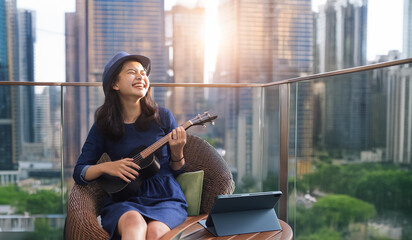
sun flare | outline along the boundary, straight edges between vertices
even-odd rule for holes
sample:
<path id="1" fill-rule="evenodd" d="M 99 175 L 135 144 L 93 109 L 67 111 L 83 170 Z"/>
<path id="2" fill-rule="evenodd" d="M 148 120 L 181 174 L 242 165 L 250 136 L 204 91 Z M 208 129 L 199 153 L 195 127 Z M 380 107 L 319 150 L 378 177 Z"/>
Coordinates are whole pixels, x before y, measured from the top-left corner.
<path id="1" fill-rule="evenodd" d="M 214 72 L 218 48 L 219 40 L 219 34 L 218 13 L 217 8 L 219 0 L 209 0 L 205 10 L 205 40 L 204 38 L 205 46 L 205 83 L 208 83 L 211 77 L 213 77 L 209 75 Z"/>

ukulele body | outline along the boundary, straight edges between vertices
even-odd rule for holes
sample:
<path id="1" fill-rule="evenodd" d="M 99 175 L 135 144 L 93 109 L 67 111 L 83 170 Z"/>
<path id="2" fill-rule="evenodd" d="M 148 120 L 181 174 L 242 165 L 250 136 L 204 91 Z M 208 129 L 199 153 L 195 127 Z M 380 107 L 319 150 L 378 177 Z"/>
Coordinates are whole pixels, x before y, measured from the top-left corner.
<path id="1" fill-rule="evenodd" d="M 132 196 L 136 196 L 139 188 L 144 180 L 153 176 L 157 174 L 160 169 L 160 164 L 154 154 L 152 154 L 145 158 L 141 158 L 139 153 L 147 148 L 144 146 L 139 146 L 130 153 L 127 157 L 131 157 L 130 158 L 138 156 L 140 157 L 136 163 L 142 168 L 139 170 L 135 169 L 139 174 L 134 180 L 130 178 L 131 182 L 126 182 L 120 178 L 106 174 L 104 174 L 97 179 L 99 186 L 115 201 L 122 201 L 126 200 Z"/>

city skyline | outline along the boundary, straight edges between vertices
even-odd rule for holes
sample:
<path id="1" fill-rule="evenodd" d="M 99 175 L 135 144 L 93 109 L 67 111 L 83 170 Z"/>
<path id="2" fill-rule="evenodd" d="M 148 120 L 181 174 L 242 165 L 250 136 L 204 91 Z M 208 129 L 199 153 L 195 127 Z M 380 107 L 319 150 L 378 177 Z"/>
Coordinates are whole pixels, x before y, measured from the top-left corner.
<path id="1" fill-rule="evenodd" d="M 384 67 L 378 66 L 326 77 L 313 75 L 319 72 L 339 70 L 367 64 L 366 49 L 367 32 L 377 24 L 369 21 L 367 0 L 330 0 L 316 13 L 312 12 L 311 0 L 223 0 L 217 13 L 222 17 L 225 44 L 218 53 L 216 71 L 209 82 L 234 84 L 220 86 L 178 87 L 178 83 L 201 82 L 204 69 L 205 50 L 196 36 L 203 35 L 203 8 L 174 7 L 169 11 L 164 11 L 164 0 L 76 0 L 76 12 L 65 13 L 66 26 L 65 53 L 66 78 L 68 82 L 100 82 L 105 60 L 115 51 L 124 50 L 148 55 L 153 59 L 152 82 L 177 83 L 169 87 L 154 87 L 155 100 L 170 110 L 178 123 L 202 110 L 218 115 L 215 126 L 188 132 L 205 140 L 222 155 L 229 168 L 236 186 L 236 193 L 244 193 L 280 190 L 286 195 L 279 207 L 293 227 L 297 240 L 321 233 L 326 228 L 312 225 L 315 214 L 331 232 L 321 239 L 326 239 L 333 233 L 343 238 L 362 239 L 368 237 L 383 239 L 403 239 L 410 234 L 412 204 L 404 199 L 410 199 L 412 152 L 412 68 L 410 63 Z M 3 206 L 0 213 L 0 238 L 6 236 L 3 232 L 13 230 L 13 238 L 19 234 L 35 234 L 36 228 L 45 234 L 44 222 L 38 221 L 49 213 L 62 223 L 48 222 L 51 231 L 62 236 L 68 196 L 73 183 L 72 173 L 88 131 L 94 122 L 94 112 L 104 97 L 101 86 L 53 86 L 41 86 L 13 81 L 33 81 L 33 44 L 40 41 L 38 33 L 32 35 L 32 23 L 40 13 L 16 8 L 16 0 L 0 0 L 0 39 L 0 80 L 5 81 L 0 88 L 0 154 L 0 186 Z M 404 15 L 406 30 L 399 39 L 408 44 L 412 35 L 412 7 Z M 335 215 L 345 219 L 354 219 L 373 210 L 378 214 L 356 221 L 349 221 L 348 226 L 331 228 L 336 222 Z M 310 80 L 243 87 L 235 84 L 268 83 L 301 76 L 312 76 Z M 375 63 L 396 60 L 403 57 L 398 49 L 376 58 Z M 57 55 L 46 55 L 48 62 L 43 64 L 49 76 L 60 70 L 50 64 L 57 61 Z M 22 194 L 10 198 L 8 193 L 14 189 Z M 18 221 L 30 218 L 31 224 L 24 226 Z M 38 197 L 40 193 L 49 194 L 48 201 Z M 57 34 L 42 28 L 40 33 Z M 330 210 L 320 211 L 326 206 L 332 206 Z M 344 206 L 338 210 L 334 206 Z"/>
<path id="2" fill-rule="evenodd" d="M 64 44 L 65 40 L 64 27 L 64 13 L 75 11 L 75 1 L 64 1 L 58 2 L 51 0 L 41 0 L 36 2 L 28 0 L 17 0 L 17 7 L 20 8 L 34 10 L 36 15 L 36 32 L 37 40 L 35 44 L 35 81 L 42 82 L 65 82 L 65 56 Z M 369 1 L 368 6 L 368 22 L 372 24 L 368 24 L 367 49 L 367 61 L 373 61 L 377 55 L 386 55 L 391 50 L 398 50 L 402 52 L 402 32 L 403 0 L 394 0 L 389 2 L 385 1 Z M 216 27 L 214 27 L 217 23 L 216 19 L 212 18 L 206 21 L 207 28 L 206 31 L 215 32 L 211 34 L 206 32 L 206 36 L 216 36 Z M 211 46 L 207 46 L 206 59 L 214 59 L 216 48 L 216 42 Z M 327 0 L 312 0 L 312 10 L 316 11 L 317 5 L 325 2 Z M 206 60 L 205 79 L 207 79 L 208 75 L 207 67 L 213 70 L 215 68 Z M 170 8 L 176 0 L 165 1 L 165 9 Z M 216 6 L 216 0 L 207 6 Z M 211 16 L 216 16 L 214 12 L 210 9 L 206 11 L 212 12 Z"/>
<path id="3" fill-rule="evenodd" d="M 219 65 L 220 69 L 216 73 L 216 78 L 213 79 L 214 83 L 225 82 L 238 83 L 263 82 L 263 83 L 285 79 L 298 76 L 302 74 L 311 74 L 311 43 L 312 39 L 311 34 L 312 28 L 322 30 L 322 25 L 311 27 L 313 14 L 312 14 L 310 0 L 305 0 L 306 7 L 304 14 L 296 14 L 297 18 L 294 20 L 292 12 L 285 11 L 282 4 L 287 4 L 280 0 L 275 3 L 269 1 L 250 13 L 246 11 L 241 17 L 239 23 L 240 28 L 239 32 L 231 31 L 237 28 L 237 22 L 229 20 L 237 18 L 233 12 L 231 19 L 223 20 L 226 23 L 231 21 L 231 25 L 222 24 L 221 27 L 226 25 L 226 31 L 225 41 L 229 40 L 223 48 L 229 50 L 235 46 L 234 43 L 240 44 L 237 50 L 241 50 L 240 55 L 234 55 L 229 59 L 223 59 L 222 64 Z M 104 64 L 104 59 L 111 55 L 115 48 L 122 49 L 134 48 L 143 45 L 133 43 L 133 47 L 128 45 L 130 39 L 134 39 L 147 45 L 149 42 L 153 43 L 153 39 L 162 39 L 150 37 L 151 32 L 138 32 L 143 28 L 135 28 L 138 30 L 132 31 L 126 31 L 127 38 L 122 38 L 124 32 L 107 29 L 97 31 L 97 34 L 91 34 L 86 38 L 79 36 L 78 39 L 88 39 L 91 41 L 86 44 L 80 43 L 81 48 L 75 51 L 69 47 L 75 47 L 76 31 L 84 31 L 82 24 L 76 25 L 70 20 L 66 28 L 67 39 L 66 54 L 71 55 L 67 71 L 69 82 L 99 82 L 101 69 Z M 331 48 L 325 52 L 332 53 L 331 58 L 323 62 L 331 64 L 329 68 L 321 69 L 321 72 L 358 66 L 365 64 L 365 44 L 364 44 L 367 27 L 366 21 L 357 22 L 353 19 L 362 19 L 366 18 L 367 7 L 364 7 L 362 16 L 351 19 L 357 14 L 350 13 L 352 6 L 343 11 L 350 11 L 344 21 L 342 21 L 340 11 L 347 7 L 345 4 L 350 5 L 361 5 L 366 3 L 361 0 L 357 0 L 352 4 L 348 4 L 349 1 L 340 1 L 340 5 L 335 5 L 334 0 L 327 3 L 328 7 L 338 12 L 336 15 L 340 23 L 345 22 L 345 25 L 338 25 L 336 30 L 332 31 L 333 33 L 338 32 L 336 36 L 337 42 L 342 43 L 342 39 L 338 37 L 349 33 L 343 34 L 342 29 L 358 29 L 355 27 L 360 25 L 363 30 L 358 34 L 350 34 L 352 40 L 346 43 L 354 42 L 359 44 L 355 46 L 344 44 L 337 49 Z M 234 103 L 241 99 L 240 106 L 233 105 L 233 109 L 229 109 L 230 112 L 238 113 L 245 117 L 239 128 L 235 126 L 231 129 L 237 134 L 242 132 L 246 137 L 258 132 L 252 130 L 254 120 L 250 117 L 255 108 L 249 106 L 253 99 L 259 99 L 259 94 L 249 92 L 241 89 L 239 94 L 243 97 L 233 97 Z M 106 25 L 113 27 L 113 21 L 118 21 L 117 24 L 125 24 L 121 22 L 117 18 L 93 16 L 90 15 L 89 24 L 94 24 L 99 28 Z M 228 154 L 228 159 L 239 159 L 236 154 L 241 156 L 245 155 L 245 161 L 249 163 L 252 158 L 252 144 L 246 143 L 245 148 L 239 148 L 243 151 L 246 150 L 246 154 L 234 152 L 232 155 Z M 88 99 L 87 109 L 81 109 L 87 113 L 92 112 L 97 107 L 100 100 L 93 98 Z M 178 69 L 173 68 L 179 66 L 175 63 L 182 63 L 180 69 L 184 71 L 188 75 L 188 70 L 184 60 L 191 55 L 187 55 L 179 61 L 176 61 L 172 68 L 176 75 L 173 77 L 177 78 Z M 167 82 L 187 82 L 193 80 L 193 76 L 187 78 L 180 74 L 179 79 L 164 80 Z M 361 60 L 357 60 L 344 57 L 334 52 L 347 54 L 357 58 L 356 55 L 362 55 Z M 158 100 L 170 96 L 162 93 L 156 100 L 163 106 L 168 106 L 164 103 L 171 103 Z M 173 47 L 178 48 L 178 43 L 189 41 L 188 37 L 182 36 L 179 41 L 173 43 Z M 80 75 L 71 74 L 80 71 L 73 69 L 69 70 L 69 65 L 74 63 L 81 70 Z M 90 127 L 87 123 L 80 132 L 84 135 Z M 113 40 L 111 36 L 119 36 L 116 41 L 119 45 L 112 45 Z M 148 54 L 152 48 L 143 48 L 136 50 L 148 52 L 143 54 Z M 66 13 L 67 20 L 72 19 L 74 13 Z M 306 121 L 295 119 L 300 123 L 308 122 L 311 118 L 308 114 Z M 274 12 L 266 11 L 258 11 L 264 9 L 272 9 L 270 4 L 273 4 Z M 232 53 L 226 54 L 221 51 L 220 56 L 230 57 Z M 130 22 L 137 22 L 141 20 L 137 18 L 126 20 Z M 349 46 L 354 51 L 348 51 L 340 48 Z M 239 72 L 235 70 L 238 66 L 232 65 L 238 60 L 239 68 Z M 91 123 L 92 113 L 89 117 L 85 117 L 86 121 Z M 309 130 L 305 135 L 310 139 L 312 134 Z M 264 35 L 262 30 L 266 30 L 267 38 L 260 38 Z M 232 124 L 233 120 L 226 118 L 228 125 Z M 162 5 L 157 10 L 162 13 L 164 5 Z M 185 111 L 180 114 L 188 114 L 194 111 Z M 234 76 L 233 73 L 239 73 L 240 78 Z M 178 109 L 172 109 L 175 113 L 179 115 Z M 95 28 L 91 25 L 88 27 L 89 31 Z M 333 39 L 327 40 L 326 38 L 326 42 L 335 42 Z M 161 45 L 152 49 L 162 49 Z M 163 61 L 157 60 L 153 62 L 157 64 Z M 159 77 L 154 77 L 154 82 L 158 81 Z M 255 71 L 261 74 L 256 78 Z M 150 38 L 150 41 L 144 40 L 143 37 Z M 161 69 L 162 73 L 166 73 L 166 69 Z M 253 2 L 245 1 L 245 5 Z M 104 35 L 107 39 L 99 39 Z M 344 65 L 338 65 L 335 63 L 344 63 Z M 82 69 L 85 66 L 91 70 Z M 310 87 L 304 91 L 310 92 Z M 306 107 L 309 114 L 311 109 Z M 224 66 L 231 66 L 225 70 Z M 308 31 L 302 31 L 298 29 L 305 29 Z M 111 34 L 106 36 L 108 30 Z M 303 107 L 300 102 L 296 104 Z M 233 5 L 228 5 L 229 10 Z M 179 26 L 184 25 L 184 20 Z M 239 131 L 246 128 L 245 132 Z M 182 31 L 185 33 L 194 31 Z M 319 44 L 327 46 L 323 42 Z M 89 48 L 85 52 L 85 46 Z M 304 123 L 300 128 L 304 129 Z M 248 23 L 254 22 L 253 26 Z M 199 46 L 194 49 L 203 48 Z M 194 52 L 194 50 L 190 50 L 187 52 Z M 250 62 L 256 63 L 252 66 Z M 188 29 L 189 25 L 183 28 Z M 77 51 L 80 57 L 76 56 Z M 249 169 L 243 172 L 250 172 Z M 139 15 L 129 15 L 136 17 Z M 286 31 L 285 26 L 289 26 Z M 161 35 L 162 29 L 159 29 Z M 95 96 L 90 93 L 89 96 Z M 226 139 L 232 139 L 231 136 Z M 357 48 L 362 45 L 361 49 Z M 89 56 L 85 55 L 90 52 Z M 159 88 L 161 91 L 165 89 Z"/>

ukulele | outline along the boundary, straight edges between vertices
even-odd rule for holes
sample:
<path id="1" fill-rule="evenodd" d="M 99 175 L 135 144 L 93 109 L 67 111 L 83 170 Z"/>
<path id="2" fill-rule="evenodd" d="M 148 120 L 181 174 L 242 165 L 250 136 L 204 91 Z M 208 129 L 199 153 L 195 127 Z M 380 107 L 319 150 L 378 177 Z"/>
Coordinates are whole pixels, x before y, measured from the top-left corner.
<path id="1" fill-rule="evenodd" d="M 139 173 L 134 180 L 130 178 L 131 182 L 127 182 L 118 177 L 105 174 L 102 175 L 96 180 L 99 186 L 115 201 L 123 201 L 128 199 L 129 197 L 137 195 L 137 191 L 144 180 L 153 176 L 160 170 L 160 166 L 159 162 L 153 153 L 168 143 L 171 132 L 148 147 L 140 146 L 135 149 L 126 157 L 133 158 L 133 162 L 140 166 L 140 170 L 134 169 Z M 194 118 L 181 125 L 185 130 L 196 125 L 203 125 L 205 128 L 205 123 L 210 122 L 214 125 L 213 120 L 217 118 L 217 116 L 211 116 L 207 111 L 201 115 L 199 114 Z M 101 158 L 108 158 L 107 154 L 103 154 Z"/>

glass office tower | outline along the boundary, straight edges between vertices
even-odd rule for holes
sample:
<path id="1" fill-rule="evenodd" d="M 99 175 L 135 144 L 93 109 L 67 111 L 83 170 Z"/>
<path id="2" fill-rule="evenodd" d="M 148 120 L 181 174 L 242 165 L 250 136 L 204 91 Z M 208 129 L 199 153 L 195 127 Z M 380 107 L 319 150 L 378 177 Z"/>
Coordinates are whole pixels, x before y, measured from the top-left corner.
<path id="1" fill-rule="evenodd" d="M 34 12 L 29 10 L 21 10 L 18 11 L 19 40 L 19 81 L 34 82 L 34 47 L 35 39 Z M 21 143 L 31 143 L 35 141 L 34 118 L 35 113 L 34 110 L 34 104 L 35 94 L 34 87 L 28 86 L 26 87 L 19 87 L 19 96 L 20 106 L 17 110 L 21 119 L 21 136 Z"/>
<path id="2" fill-rule="evenodd" d="M 190 8 L 180 5 L 176 5 L 166 14 L 170 14 L 171 27 L 170 32 L 172 32 L 171 42 L 172 50 L 171 65 L 173 72 L 173 83 L 203 83 L 204 79 L 204 59 L 205 55 L 204 51 L 205 47 L 204 38 L 205 25 L 204 21 L 205 17 L 205 9 L 201 7 Z M 173 92 L 170 101 L 168 101 L 166 106 L 172 111 L 178 123 L 186 121 L 193 118 L 196 114 L 206 112 L 204 98 L 204 89 L 198 88 L 176 88 Z M 193 101 L 187 101 L 187 99 L 193 99 Z"/>
<path id="3" fill-rule="evenodd" d="M 12 81 L 13 79 L 17 79 L 17 64 L 18 46 L 16 45 L 17 35 L 17 28 L 16 5 L 16 1 L 9 1 L 1 0 L 0 3 L 0 81 Z M 17 153 L 16 148 L 16 137 L 15 130 L 13 127 L 13 108 L 12 91 L 15 92 L 10 86 L 0 86 L 0 138 L 3 139 L 0 144 L 0 170 L 12 170 L 15 168 L 16 156 Z"/>
<path id="4" fill-rule="evenodd" d="M 337 77 L 338 81 L 330 81 L 318 83 L 324 89 L 318 94 L 319 99 L 323 99 L 318 107 L 322 112 L 316 120 L 322 125 L 322 129 L 318 129 L 314 136 L 320 136 L 317 140 L 315 144 L 318 148 L 343 149 L 347 149 L 345 154 L 352 155 L 358 155 L 361 150 L 367 149 L 369 145 L 370 115 L 370 100 L 368 96 L 370 90 L 370 86 L 366 80 L 365 72 L 354 76 Z M 361 0 L 350 1 L 344 0 L 328 0 L 320 9 L 316 19 L 317 23 L 316 44 L 317 60 L 315 64 L 317 71 L 324 72 L 365 65 L 366 61 L 367 19 L 367 0 Z M 337 150 L 336 155 L 343 154 Z"/>
<path id="5" fill-rule="evenodd" d="M 154 83 L 164 83 L 168 81 L 166 73 L 167 69 L 167 60 L 165 48 L 164 25 L 164 2 L 160 0 L 119 0 L 115 1 L 103 0 L 77 0 L 76 5 L 76 12 L 66 14 L 66 73 L 68 82 L 101 82 L 104 65 L 116 52 L 121 51 L 149 56 L 152 61 L 152 68 L 149 80 Z M 79 153 L 80 144 L 84 141 L 90 127 L 94 120 L 94 112 L 103 102 L 102 88 L 78 88 L 69 91 L 65 100 L 68 108 L 76 109 L 79 114 L 75 117 L 70 117 L 66 123 L 71 132 L 66 135 L 67 150 L 65 157 L 67 163 L 74 164 L 77 160 L 75 153 Z M 165 105 L 166 94 L 163 89 L 154 89 L 154 97 L 161 107 Z"/>
<path id="6" fill-rule="evenodd" d="M 222 39 L 218 52 L 215 81 L 222 83 L 265 83 L 300 76 L 311 72 L 312 56 L 311 52 L 312 38 L 312 24 L 311 1 L 307 0 L 297 0 L 293 1 L 279 0 L 273 1 L 265 0 L 261 1 L 245 0 L 238 1 L 230 0 L 220 1 L 219 12 L 219 19 L 221 31 L 220 39 Z M 221 101 L 230 101 L 227 108 L 219 111 L 224 113 L 225 127 L 225 138 L 226 159 L 232 166 L 236 166 L 235 173 L 238 181 L 247 176 L 258 177 L 264 169 L 275 169 L 275 160 L 278 156 L 278 150 L 274 147 L 278 139 L 272 139 L 264 142 L 270 150 L 268 156 L 264 156 L 264 166 L 258 166 L 256 159 L 261 157 L 259 149 L 258 140 L 262 135 L 257 117 L 261 111 L 278 112 L 278 88 L 270 89 L 264 93 L 269 100 L 262 110 L 255 100 L 262 97 L 262 92 L 245 88 L 236 90 L 227 91 L 223 89 L 219 96 Z M 312 136 L 310 125 L 311 116 L 310 103 L 309 109 L 300 116 L 299 124 L 307 123 L 298 127 L 307 131 L 304 135 L 310 143 Z M 274 127 L 263 133 L 263 137 L 277 134 L 278 127 Z M 265 117 L 264 122 L 278 122 L 277 114 Z M 303 107 L 303 102 L 310 102 L 310 99 L 299 99 L 297 104 L 299 108 Z M 298 90 L 310 93 L 310 87 Z M 245 139 L 241 142 L 232 141 L 235 139 Z"/>
<path id="7" fill-rule="evenodd" d="M 17 10 L 16 1 L 2 1 L 0 3 L 0 81 L 34 81 L 34 39 L 33 12 L 25 10 Z M 34 87 L 22 87 L 0 86 L 0 137 L 2 140 L 0 144 L 0 170 L 16 170 L 19 161 L 24 159 L 23 149 L 25 149 L 24 144 L 34 142 L 35 137 L 34 120 Z"/>

